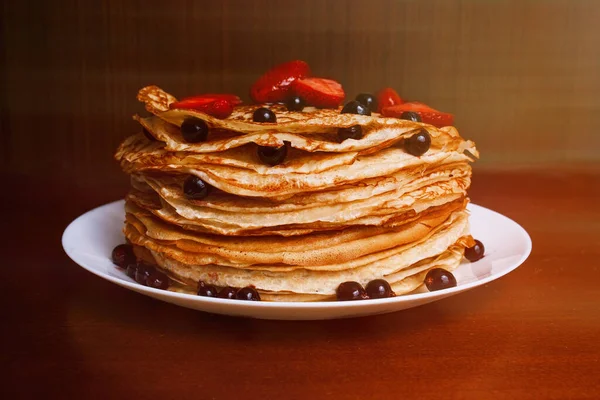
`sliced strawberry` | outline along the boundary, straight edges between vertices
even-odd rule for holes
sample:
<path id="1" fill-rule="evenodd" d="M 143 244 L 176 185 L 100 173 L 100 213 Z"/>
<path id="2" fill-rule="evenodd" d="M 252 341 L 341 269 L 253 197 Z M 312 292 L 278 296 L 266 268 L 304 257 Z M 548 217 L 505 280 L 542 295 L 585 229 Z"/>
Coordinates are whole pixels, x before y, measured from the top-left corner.
<path id="1" fill-rule="evenodd" d="M 170 104 L 169 109 L 199 109 L 213 102 L 217 99 L 206 97 L 197 96 L 193 97 L 186 98 L 181 100 Z"/>
<path id="2" fill-rule="evenodd" d="M 401 104 L 405 105 L 404 104 L 411 108 L 413 112 L 414 111 L 438 111 L 424 103 L 415 101 L 410 101 L 412 102 L 405 102 Z"/>
<path id="3" fill-rule="evenodd" d="M 243 102 L 239 96 L 231 94 L 225 94 L 220 93 L 216 94 L 204 94 L 197 96 L 193 96 L 196 97 L 210 98 L 217 99 L 221 99 L 229 101 L 233 106 L 236 106 L 242 104 Z M 181 101 L 185 100 L 187 99 L 181 99 L 183 100 Z"/>
<path id="4" fill-rule="evenodd" d="M 420 102 L 409 102 L 384 108 L 382 111 L 383 116 L 388 117 L 393 117 L 400 118 L 403 112 L 411 111 L 419 114 L 421 118 L 422 122 L 433 125 L 437 127 L 449 126 L 453 124 L 454 115 L 452 114 L 438 111 Z"/>
<path id="5" fill-rule="evenodd" d="M 182 99 L 181 101 L 170 104 L 170 109 L 190 109 L 202 112 L 220 119 L 227 118 L 233 111 L 234 105 L 225 98 L 215 98 L 199 96 Z M 234 95 L 225 95 L 229 97 Z"/>
<path id="6" fill-rule="evenodd" d="M 253 101 L 259 103 L 269 103 L 285 101 L 290 92 L 291 85 L 295 80 L 306 77 L 310 75 L 310 68 L 306 62 L 299 60 L 296 60 L 277 65 L 260 77 L 252 86 L 250 90 L 250 95 Z"/>
<path id="7" fill-rule="evenodd" d="M 202 107 L 218 99 L 225 100 L 229 102 L 234 106 L 241 104 L 242 100 L 238 96 L 231 94 L 204 94 L 200 95 L 184 98 L 170 105 L 171 109 L 175 108 L 186 109 L 195 109 L 198 107 Z"/>
<path id="8" fill-rule="evenodd" d="M 208 105 L 206 110 L 199 110 L 220 119 L 224 119 L 228 117 L 232 114 L 234 107 L 232 103 L 227 100 L 223 99 L 218 99 L 209 105 Z"/>
<path id="9" fill-rule="evenodd" d="M 307 78 L 297 80 L 292 87 L 295 94 L 305 100 L 307 104 L 313 106 L 321 108 L 337 108 L 344 99 L 345 94 L 341 84 L 333 80 L 321 78 Z"/>
<path id="10" fill-rule="evenodd" d="M 378 107 L 378 112 L 381 113 L 384 108 L 404 103 L 402 99 L 394 89 L 388 87 L 383 89 L 379 92 L 377 97 Z"/>

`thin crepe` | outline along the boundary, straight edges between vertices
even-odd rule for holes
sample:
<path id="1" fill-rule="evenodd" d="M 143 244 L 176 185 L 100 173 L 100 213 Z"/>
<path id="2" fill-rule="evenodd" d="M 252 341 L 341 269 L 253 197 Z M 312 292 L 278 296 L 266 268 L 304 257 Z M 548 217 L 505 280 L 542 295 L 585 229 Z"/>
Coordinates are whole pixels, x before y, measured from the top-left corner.
<path id="1" fill-rule="evenodd" d="M 464 212 L 459 212 L 436 230 L 404 247 L 399 253 L 353 268 L 332 271 L 301 268 L 290 270 L 272 270 L 228 267 L 214 264 L 202 265 L 190 264 L 186 252 L 161 245 L 150 239 L 134 232 L 128 233 L 128 238 L 134 244 L 148 248 L 159 266 L 177 276 L 179 280 L 188 283 L 202 281 L 218 286 L 242 287 L 252 285 L 261 290 L 270 291 L 286 291 L 307 294 L 333 294 L 340 283 L 346 281 L 355 281 L 365 284 L 371 280 L 391 276 L 398 277 L 399 272 L 422 260 L 440 255 L 464 237 L 468 237 L 468 226 L 467 217 Z"/>

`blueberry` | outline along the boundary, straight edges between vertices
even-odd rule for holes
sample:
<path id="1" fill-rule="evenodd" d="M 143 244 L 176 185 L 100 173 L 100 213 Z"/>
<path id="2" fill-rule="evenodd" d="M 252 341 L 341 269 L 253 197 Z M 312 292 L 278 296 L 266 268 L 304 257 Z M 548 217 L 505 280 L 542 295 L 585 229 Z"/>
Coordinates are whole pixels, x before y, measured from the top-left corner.
<path id="1" fill-rule="evenodd" d="M 209 129 L 207 124 L 203 120 L 196 118 L 191 117 L 185 119 L 182 123 L 180 128 L 183 137 L 187 142 L 194 143 L 205 141 L 207 138 Z"/>
<path id="2" fill-rule="evenodd" d="M 469 261 L 474 262 L 479 260 L 484 257 L 485 248 L 482 242 L 478 240 L 475 240 L 475 244 L 473 247 L 467 248 L 466 247 L 464 255 Z"/>
<path id="3" fill-rule="evenodd" d="M 253 301 L 260 301 L 261 299 L 259 294 L 255 288 L 249 286 L 239 289 L 236 294 L 236 299 L 240 300 Z"/>
<path id="4" fill-rule="evenodd" d="M 278 148 L 274 147 L 264 146 L 258 146 L 257 153 L 261 161 L 268 165 L 273 166 L 277 165 L 283 162 L 287 154 L 287 145 L 284 145 Z"/>
<path id="5" fill-rule="evenodd" d="M 216 297 L 217 295 L 217 290 L 214 285 L 207 284 L 203 281 L 200 281 L 198 286 L 198 290 L 197 294 L 200 296 L 211 297 Z"/>
<path id="6" fill-rule="evenodd" d="M 358 95 L 357 94 L 356 100 L 366 107 L 370 110 L 373 111 L 373 110 L 377 110 L 377 100 L 375 96 L 371 94 L 367 93 L 362 93 Z"/>
<path id="7" fill-rule="evenodd" d="M 286 102 L 286 106 L 289 111 L 302 111 L 306 105 L 306 103 L 301 97 L 297 96 L 293 96 L 289 98 L 288 98 Z"/>
<path id="8" fill-rule="evenodd" d="M 395 295 L 387 281 L 383 279 L 377 279 L 369 282 L 366 287 L 366 292 L 369 298 L 374 299 L 392 297 L 396 296 Z"/>
<path id="9" fill-rule="evenodd" d="M 361 284 L 357 282 L 353 281 L 348 281 L 340 284 L 336 290 L 336 296 L 339 301 L 360 300 L 367 299 L 368 297 L 365 290 Z"/>
<path id="10" fill-rule="evenodd" d="M 407 152 L 412 155 L 416 156 L 420 156 L 424 154 L 429 150 L 431 143 L 431 138 L 428 132 L 424 128 L 421 131 L 415 134 L 408 138 L 404 142 L 404 147 Z"/>
<path id="11" fill-rule="evenodd" d="M 276 123 L 276 115 L 269 109 L 265 107 L 261 107 L 257 109 L 256 109 L 253 114 L 253 121 L 255 122 L 272 123 Z"/>
<path id="12" fill-rule="evenodd" d="M 341 143 L 342 142 L 347 139 L 353 139 L 358 140 L 362 138 L 363 137 L 362 132 L 362 127 L 359 125 L 355 125 L 348 128 L 339 128 L 338 131 L 338 139 Z"/>
<path id="13" fill-rule="evenodd" d="M 231 299 L 235 299 L 237 294 L 237 289 L 228 286 L 220 290 L 217 296 L 218 298 Z"/>
<path id="14" fill-rule="evenodd" d="M 420 122 L 422 121 L 420 116 L 418 113 L 410 111 L 405 111 L 400 115 L 400 119 L 408 120 L 416 122 Z"/>
<path id="15" fill-rule="evenodd" d="M 170 280 L 168 276 L 162 272 L 158 271 L 154 271 L 147 276 L 146 281 L 146 285 L 150 287 L 165 290 L 170 286 Z"/>
<path id="16" fill-rule="evenodd" d="M 203 199 L 209 194 L 210 188 L 206 183 L 199 178 L 191 174 L 184 182 L 183 189 L 184 194 L 188 199 L 199 200 Z"/>
<path id="17" fill-rule="evenodd" d="M 146 285 L 147 285 L 147 278 L 151 275 L 156 271 L 154 267 L 150 265 L 147 265 L 142 263 L 138 263 L 137 268 L 135 274 L 135 281 L 141 284 Z"/>
<path id="18" fill-rule="evenodd" d="M 341 112 L 343 114 L 347 113 L 351 114 L 355 114 L 369 116 L 371 115 L 371 112 L 369 108 L 358 101 L 354 100 L 347 103 L 343 108 Z"/>
<path id="19" fill-rule="evenodd" d="M 428 271 L 425 278 L 425 284 L 429 291 L 434 291 L 441 290 L 457 286 L 457 282 L 456 279 L 452 273 L 444 269 L 440 268 L 435 268 Z"/>
<path id="20" fill-rule="evenodd" d="M 121 268 L 125 269 L 131 264 L 135 264 L 136 258 L 132 246 L 128 244 L 122 244 L 117 246 L 113 249 L 111 257 L 114 264 Z"/>

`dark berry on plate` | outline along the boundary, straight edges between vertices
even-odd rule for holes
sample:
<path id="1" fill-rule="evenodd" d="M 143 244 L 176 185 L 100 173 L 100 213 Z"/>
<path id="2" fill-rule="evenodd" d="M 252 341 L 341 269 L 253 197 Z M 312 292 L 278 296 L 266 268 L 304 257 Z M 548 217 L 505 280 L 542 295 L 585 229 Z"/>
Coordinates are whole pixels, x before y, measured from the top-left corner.
<path id="1" fill-rule="evenodd" d="M 381 298 L 394 297 L 395 295 L 389 284 L 386 280 L 382 279 L 377 279 L 371 281 L 367 284 L 365 289 L 367 294 L 370 299 L 376 299 Z"/>
<path id="2" fill-rule="evenodd" d="M 237 289 L 227 286 L 229 287 L 225 287 L 220 290 L 217 296 L 218 298 L 231 299 L 236 299 Z"/>
<path id="3" fill-rule="evenodd" d="M 141 284 L 146 285 L 147 283 L 147 278 L 152 274 L 155 272 L 155 268 L 152 266 L 146 264 L 140 263 L 138 263 L 135 275 L 135 281 Z"/>
<path id="4" fill-rule="evenodd" d="M 153 271 L 155 272 L 150 273 L 146 279 L 146 285 L 150 287 L 165 290 L 169 288 L 170 284 L 170 280 L 168 276 L 162 272 L 158 271 Z"/>
<path id="5" fill-rule="evenodd" d="M 142 131 L 146 138 L 150 140 L 151 141 L 156 141 L 155 137 L 145 128 L 142 128 Z"/>
<path id="6" fill-rule="evenodd" d="M 410 111 L 405 111 L 400 115 L 400 119 L 408 120 L 416 122 L 420 122 L 422 121 L 420 116 L 418 113 Z"/>
<path id="7" fill-rule="evenodd" d="M 415 134 L 408 138 L 404 142 L 404 147 L 406 151 L 410 154 L 414 156 L 420 156 L 424 154 L 429 150 L 431 143 L 431 138 L 428 132 L 424 128 L 421 131 Z"/>
<path id="8" fill-rule="evenodd" d="M 475 240 L 475 244 L 473 247 L 467 248 L 466 247 L 464 255 L 469 261 L 473 262 L 477 261 L 483 258 L 485 252 L 485 248 L 482 242 L 478 240 Z"/>
<path id="9" fill-rule="evenodd" d="M 257 109 L 256 109 L 253 114 L 253 122 L 272 123 L 276 123 L 276 116 L 274 112 L 269 109 L 265 107 L 261 107 Z"/>
<path id="10" fill-rule="evenodd" d="M 343 114 L 347 113 L 351 114 L 355 114 L 369 116 L 371 115 L 371 112 L 369 108 L 358 101 L 354 100 L 347 103 L 343 108 L 341 112 Z"/>
<path id="11" fill-rule="evenodd" d="M 261 299 L 259 294 L 255 288 L 249 286 L 239 289 L 236 294 L 236 299 L 240 300 L 255 301 L 260 301 Z"/>
<path id="12" fill-rule="evenodd" d="M 137 270 L 137 264 L 135 263 L 127 266 L 126 271 L 127 276 L 131 277 L 130 278 L 135 280 L 135 278 Z"/>
<path id="13" fill-rule="evenodd" d="M 183 137 L 187 142 L 194 143 L 205 141 L 207 139 L 209 130 L 208 126 L 205 121 L 197 118 L 190 117 L 185 119 L 182 123 L 180 128 Z"/>
<path id="14" fill-rule="evenodd" d="M 338 131 L 338 139 L 341 143 L 342 142 L 347 139 L 351 139 L 358 140 L 362 138 L 363 136 L 362 131 L 362 127 L 359 125 L 355 125 L 348 128 L 339 128 Z"/>
<path id="15" fill-rule="evenodd" d="M 203 281 L 200 281 L 198 285 L 198 290 L 197 294 L 200 296 L 209 297 L 216 297 L 218 292 L 215 286 L 208 284 Z"/>
<path id="16" fill-rule="evenodd" d="M 127 266 L 131 264 L 135 264 L 136 258 L 132 246 L 128 244 L 122 244 L 115 247 L 112 252 L 112 262 L 116 265 L 121 268 L 127 268 Z"/>
<path id="17" fill-rule="evenodd" d="M 289 111 L 302 111 L 306 105 L 306 103 L 301 97 L 297 96 L 293 96 L 289 98 L 288 98 L 286 102 L 286 106 Z"/>
<path id="18" fill-rule="evenodd" d="M 375 96 L 371 94 L 367 93 L 362 93 L 358 95 L 357 94 L 356 100 L 366 107 L 371 111 L 376 111 L 377 109 L 377 100 Z"/>
<path id="19" fill-rule="evenodd" d="M 191 174 L 184 182 L 183 187 L 183 191 L 185 195 L 188 199 L 199 200 L 204 199 L 209 193 L 209 186 L 203 181 L 199 178 Z"/>
<path id="20" fill-rule="evenodd" d="M 435 268 L 428 271 L 424 281 L 426 286 L 429 291 L 434 291 L 446 289 L 457 286 L 457 282 L 456 279 L 452 273 L 444 269 L 440 268 Z"/>
<path id="21" fill-rule="evenodd" d="M 336 290 L 336 296 L 338 301 L 360 300 L 367 299 L 368 297 L 366 291 L 360 283 L 353 281 L 348 281 L 340 284 Z"/>
<path id="22" fill-rule="evenodd" d="M 266 146 L 259 146 L 257 150 L 257 154 L 262 162 L 271 166 L 277 165 L 283 162 L 287 154 L 287 145 L 284 145 L 278 148 Z"/>

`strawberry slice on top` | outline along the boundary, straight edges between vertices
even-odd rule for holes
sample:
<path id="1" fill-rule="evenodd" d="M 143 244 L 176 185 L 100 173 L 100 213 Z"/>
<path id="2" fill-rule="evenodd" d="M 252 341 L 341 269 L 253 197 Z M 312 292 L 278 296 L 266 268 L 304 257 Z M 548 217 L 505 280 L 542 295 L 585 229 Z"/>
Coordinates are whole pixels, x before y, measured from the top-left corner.
<path id="1" fill-rule="evenodd" d="M 226 118 L 232 114 L 234 106 L 242 103 L 241 99 L 238 96 L 230 94 L 204 94 L 199 96 L 188 97 L 176 102 L 170 104 L 170 109 L 189 109 L 199 111 L 220 119 Z"/>
<path id="2" fill-rule="evenodd" d="M 387 87 L 383 89 L 379 92 L 377 96 L 378 112 L 381 113 L 384 108 L 403 103 L 403 100 L 396 91 L 392 88 Z"/>
<path id="3" fill-rule="evenodd" d="M 310 68 L 306 62 L 299 60 L 294 60 L 275 66 L 259 78 L 252 86 L 250 90 L 250 96 L 255 103 L 268 103 L 283 102 L 289 97 L 292 84 L 298 79 L 304 78 L 310 75 Z"/>
<path id="4" fill-rule="evenodd" d="M 203 95 L 198 95 L 184 98 L 178 101 L 171 104 L 169 108 L 176 108 L 193 109 L 196 107 L 202 106 L 207 104 L 218 99 L 230 102 L 234 107 L 243 103 L 239 96 L 231 94 L 201 94 Z"/>
<path id="5" fill-rule="evenodd" d="M 207 94 L 204 94 L 196 96 L 185 98 L 180 101 L 191 100 L 197 98 L 207 98 L 227 100 L 228 102 L 232 103 L 233 106 L 236 106 L 242 104 L 243 102 L 239 96 L 233 94 L 215 93 L 211 93 Z"/>
<path id="6" fill-rule="evenodd" d="M 408 102 L 383 108 L 382 112 L 383 116 L 400 118 L 403 113 L 408 111 L 417 113 L 421 118 L 422 122 L 438 127 L 441 127 L 453 125 L 454 119 L 453 114 L 442 112 L 432 108 L 425 104 L 420 102 Z"/>
<path id="7" fill-rule="evenodd" d="M 307 104 L 319 108 L 337 108 L 344 99 L 345 98 L 345 94 L 341 84 L 333 80 L 321 78 L 306 78 L 297 80 L 293 86 L 294 93 L 306 101 Z"/>

